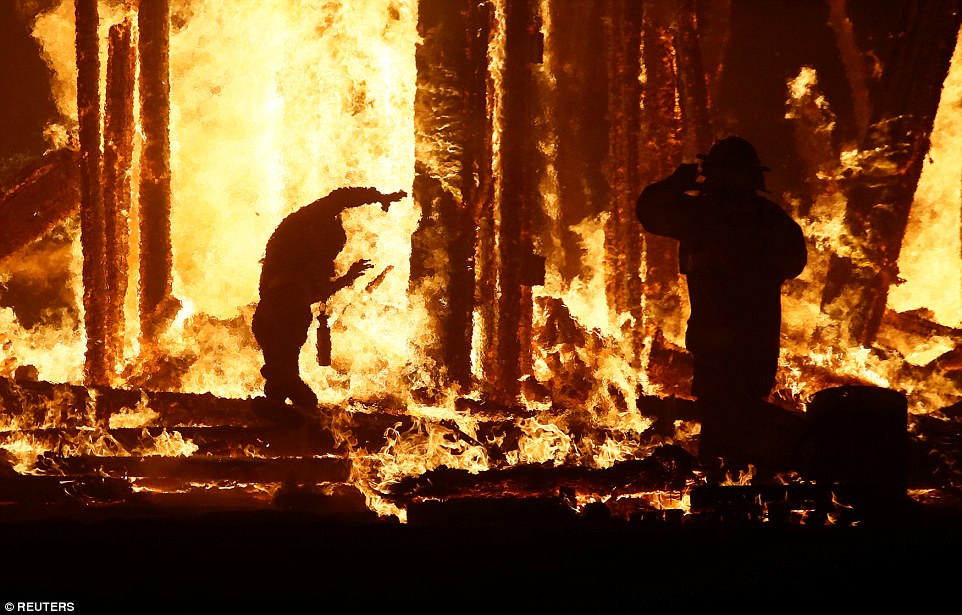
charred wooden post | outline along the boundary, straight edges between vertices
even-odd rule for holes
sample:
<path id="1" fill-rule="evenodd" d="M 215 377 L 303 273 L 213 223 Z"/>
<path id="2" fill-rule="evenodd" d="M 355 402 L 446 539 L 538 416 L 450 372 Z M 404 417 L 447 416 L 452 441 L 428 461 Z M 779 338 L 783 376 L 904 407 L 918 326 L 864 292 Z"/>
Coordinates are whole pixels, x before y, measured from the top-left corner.
<path id="1" fill-rule="evenodd" d="M 22 171 L 10 184 L 0 190 L 0 227 L 3 231 L 0 235 L 0 260 L 12 254 L 48 232 L 57 224 L 76 212 L 80 205 L 81 192 L 80 153 L 73 149 L 60 149 L 47 154 L 35 163 Z"/>
<path id="2" fill-rule="evenodd" d="M 836 331 L 828 327 L 819 334 L 837 343 L 870 346 L 876 337 L 886 307 L 889 287 L 898 280 L 897 264 L 914 194 L 929 145 L 930 134 L 962 19 L 962 1 L 939 3 L 905 3 L 902 24 L 906 24 L 904 32 L 892 45 L 878 89 L 874 91 L 872 119 L 860 148 L 862 153 L 858 169 L 847 183 L 848 204 L 845 216 L 846 225 L 858 249 L 854 256 L 833 256 L 822 301 L 821 311 L 833 321 L 848 323 L 848 331 Z"/>
<path id="3" fill-rule="evenodd" d="M 609 116 L 596 110 L 610 109 L 609 98 L 618 94 L 612 91 L 628 80 L 624 74 L 609 75 L 611 58 L 608 46 L 621 46 L 623 40 L 609 36 L 606 23 L 609 9 L 605 2 L 549 2 L 550 30 L 546 37 L 545 60 L 551 79 L 544 107 L 551 127 L 541 138 L 551 139 L 549 151 L 555 152 L 550 162 L 557 180 L 556 199 L 558 204 L 553 214 L 555 241 L 560 244 L 559 255 L 553 259 L 564 282 L 569 283 L 586 273 L 585 251 L 581 244 L 583 237 L 573 228 L 608 208 L 610 187 L 604 162 L 609 154 Z M 611 23 L 612 28 L 620 27 L 620 23 Z"/>
<path id="4" fill-rule="evenodd" d="M 132 21 L 128 19 L 111 27 L 109 37 L 104 131 L 104 159 L 103 176 L 106 283 L 105 354 L 109 366 L 113 366 L 123 353 L 124 305 L 128 276 L 128 218 L 131 201 L 131 177 L 135 126 L 134 119 L 135 53 L 132 43 Z"/>
<path id="5" fill-rule="evenodd" d="M 708 89 L 699 42 L 695 6 L 694 0 L 687 0 L 678 3 L 674 17 L 673 41 L 676 52 L 678 101 L 683 124 L 683 156 L 687 159 L 691 159 L 699 153 L 706 152 L 712 143 L 713 134 L 710 118 L 710 101 L 708 95 Z"/>
<path id="6" fill-rule="evenodd" d="M 521 376 L 530 371 L 532 307 L 531 285 L 543 282 L 543 259 L 541 263 L 542 280 L 537 280 L 537 259 L 532 252 L 531 217 L 536 210 L 536 167 L 538 156 L 531 126 L 533 96 L 531 63 L 541 62 L 542 42 L 533 4 L 523 0 L 505 0 L 503 7 L 503 63 L 501 68 L 500 117 L 500 174 L 496 179 L 495 200 L 491 218 L 495 238 L 494 247 L 496 289 L 489 312 L 484 339 L 483 365 L 487 397 L 505 405 L 517 405 Z"/>
<path id="7" fill-rule="evenodd" d="M 428 354 L 447 371 L 447 379 L 465 389 L 471 384 L 471 357 L 475 283 L 476 208 L 486 185 L 490 187 L 491 167 L 487 141 L 490 133 L 486 108 L 487 48 L 491 27 L 489 5 L 466 1 L 420 0 L 418 14 L 418 27 L 422 42 L 416 50 L 417 76 L 415 111 L 417 160 L 413 197 L 423 210 L 419 227 L 412 237 L 411 271 L 410 286 L 412 293 L 424 297 L 431 317 L 435 344 L 428 348 Z"/>
<path id="8" fill-rule="evenodd" d="M 642 59 L 645 75 L 642 91 L 642 127 L 643 133 L 641 158 L 640 187 L 659 180 L 671 173 L 682 161 L 681 118 L 675 105 L 678 84 L 676 53 L 671 25 L 674 8 L 671 2 L 658 1 L 644 4 L 642 19 Z M 677 241 L 642 231 L 645 269 L 643 288 L 647 320 L 642 323 L 648 338 L 653 339 L 659 329 L 675 340 L 684 332 L 682 299 L 679 289 L 679 270 Z"/>
<path id="9" fill-rule="evenodd" d="M 99 18 L 97 0 L 77 0 L 75 5 L 76 27 L 77 87 L 78 114 L 81 155 L 81 237 L 83 252 L 83 299 L 87 345 L 85 360 L 85 378 L 90 385 L 108 385 L 109 368 L 105 345 L 107 309 L 106 302 L 106 277 L 104 215 L 101 187 L 101 129 L 99 79 L 99 40 L 98 36 Z"/>
<path id="10" fill-rule="evenodd" d="M 139 4 L 139 31 L 141 123 L 144 139 L 141 162 L 139 217 L 140 221 L 140 302 L 142 335 L 148 340 L 152 339 L 176 313 L 179 305 L 172 295 L 172 264 L 170 222 L 171 193 L 169 124 L 170 110 L 169 83 L 169 0 L 154 0 Z"/>
<path id="11" fill-rule="evenodd" d="M 640 3 L 612 0 L 607 3 L 608 44 L 606 49 L 608 65 L 608 105 L 610 121 L 608 132 L 608 148 L 610 192 L 610 214 L 606 222 L 605 235 L 605 264 L 608 305 L 617 314 L 629 314 L 633 316 L 627 337 L 630 341 L 631 361 L 638 363 L 645 340 L 644 331 L 638 324 L 643 321 L 641 267 L 641 237 L 635 213 L 635 203 L 639 186 L 641 127 L 640 107 L 642 86 L 636 77 L 641 71 L 641 7 Z"/>

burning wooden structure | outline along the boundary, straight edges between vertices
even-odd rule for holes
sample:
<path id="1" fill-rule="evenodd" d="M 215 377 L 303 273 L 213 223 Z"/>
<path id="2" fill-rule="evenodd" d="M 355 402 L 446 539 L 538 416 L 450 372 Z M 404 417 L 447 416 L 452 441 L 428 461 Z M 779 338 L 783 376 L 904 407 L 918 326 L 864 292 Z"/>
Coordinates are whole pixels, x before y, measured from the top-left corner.
<path id="1" fill-rule="evenodd" d="M 71 137 L 6 182 L 0 202 L 4 345 L 0 429 L 0 500 L 32 505 L 265 509 L 301 508 L 335 516 L 432 520 L 442 504 L 514 498 L 577 514 L 664 521 L 697 513 L 770 521 L 847 522 L 838 497 L 864 498 L 879 486 L 866 473 L 844 474 L 859 464 L 817 452 L 829 439 L 805 435 L 839 427 L 804 414 L 815 393 L 835 390 L 848 408 L 853 396 L 893 393 L 904 449 L 883 487 L 953 498 L 962 485 L 956 462 L 962 440 L 961 294 L 942 308 L 943 297 L 897 298 L 901 267 L 946 267 L 944 275 L 960 277 L 962 258 L 946 264 L 918 249 L 933 207 L 962 211 L 958 128 L 946 127 L 962 88 L 958 41 L 962 10 L 958 1 L 877 5 L 836 0 L 789 8 L 764 2 L 379 0 L 323 4 L 305 16 L 284 5 L 230 8 L 204 2 L 66 0 L 32 4 L 19 17 L 39 43 L 61 97 L 56 122 Z M 730 133 L 755 141 L 772 171 L 770 187 L 807 231 L 811 261 L 804 275 L 785 286 L 782 364 L 770 414 L 759 416 L 753 442 L 789 428 L 796 448 L 770 451 L 781 483 L 731 475 L 727 491 L 707 487 L 694 457 L 699 421 L 688 396 L 689 360 L 683 342 L 687 306 L 674 243 L 643 233 L 633 214 L 637 192 Z M 412 195 L 382 220 L 360 207 L 344 220 L 352 238 L 339 265 L 369 257 L 385 272 L 369 292 L 348 290 L 331 300 L 333 359 L 318 367 L 305 348 L 302 367 L 323 401 L 316 415 L 270 405 L 260 396 L 259 353 L 250 334 L 258 262 L 267 236 L 285 214 L 341 185 L 374 185 Z M 76 250 L 57 302 L 32 308 L 30 258 L 48 262 Z M 927 158 L 955 166 L 949 204 L 925 196 Z M 864 430 L 844 424 L 856 440 L 874 428 L 871 409 Z"/>

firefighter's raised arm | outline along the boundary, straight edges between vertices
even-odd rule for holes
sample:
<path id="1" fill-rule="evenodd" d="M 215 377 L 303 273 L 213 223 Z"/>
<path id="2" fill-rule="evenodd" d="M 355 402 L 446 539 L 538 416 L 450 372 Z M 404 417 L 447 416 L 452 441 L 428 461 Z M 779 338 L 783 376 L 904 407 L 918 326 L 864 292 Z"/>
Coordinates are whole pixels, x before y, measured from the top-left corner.
<path id="1" fill-rule="evenodd" d="M 688 198 L 686 192 L 699 189 L 698 179 L 700 172 L 698 163 L 685 163 L 678 166 L 672 174 L 660 181 L 647 186 L 637 200 L 636 215 L 646 231 L 655 234 L 678 238 L 683 229 L 681 227 L 687 214 L 683 209 Z"/>

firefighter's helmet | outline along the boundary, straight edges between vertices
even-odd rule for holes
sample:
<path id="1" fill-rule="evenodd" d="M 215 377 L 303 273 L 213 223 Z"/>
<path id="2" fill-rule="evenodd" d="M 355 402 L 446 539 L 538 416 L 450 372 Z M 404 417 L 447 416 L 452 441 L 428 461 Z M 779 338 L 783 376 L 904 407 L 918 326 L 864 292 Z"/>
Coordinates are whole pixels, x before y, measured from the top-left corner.
<path id="1" fill-rule="evenodd" d="M 718 141 L 712 146 L 707 154 L 699 154 L 698 158 L 702 160 L 702 172 L 707 178 L 716 173 L 736 172 L 751 172 L 758 190 L 766 191 L 763 172 L 770 171 L 769 167 L 762 165 L 754 146 L 742 137 L 731 136 Z"/>

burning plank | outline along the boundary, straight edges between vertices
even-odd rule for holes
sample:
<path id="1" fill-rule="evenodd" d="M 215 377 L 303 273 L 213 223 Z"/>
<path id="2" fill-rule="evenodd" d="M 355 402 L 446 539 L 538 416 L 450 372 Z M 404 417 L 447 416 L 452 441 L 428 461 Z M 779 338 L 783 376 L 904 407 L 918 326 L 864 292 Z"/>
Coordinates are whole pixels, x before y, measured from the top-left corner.
<path id="1" fill-rule="evenodd" d="M 0 259 L 7 257 L 42 236 L 79 209 L 81 197 L 80 178 L 80 153 L 73 149 L 60 149 L 47 154 L 22 172 L 18 178 L 0 192 L 0 226 L 4 231 L 0 236 Z"/>
<path id="2" fill-rule="evenodd" d="M 168 457 L 162 456 L 122 457 L 77 456 L 73 457 L 44 457 L 38 465 L 38 469 L 50 475 L 65 476 L 86 476 L 97 475 L 121 478 L 174 478 L 180 480 L 198 482 L 231 481 L 242 483 L 278 483 L 289 482 L 307 484 L 332 483 L 343 483 L 350 477 L 351 460 L 330 457 L 312 458 L 245 459 L 218 457 Z"/>
<path id="3" fill-rule="evenodd" d="M 132 452 L 153 450 L 166 438 L 175 438 L 180 442 L 188 442 L 196 448 L 194 455 L 238 458 L 247 456 L 257 458 L 294 457 L 308 457 L 344 452 L 345 444 L 337 440 L 332 432 L 317 425 L 306 425 L 296 429 L 281 427 L 191 426 L 94 429 L 88 428 L 72 428 L 27 429 L 12 431 L 0 430 L 0 445 L 7 437 L 24 438 L 49 450 L 76 447 L 82 450 L 88 446 L 85 442 L 104 442 L 103 446 L 118 448 Z"/>
<path id="4" fill-rule="evenodd" d="M 607 469 L 597 469 L 573 466 L 521 465 L 475 473 L 443 467 L 397 482 L 388 488 L 388 496 L 397 501 L 409 503 L 425 499 L 439 499 L 469 497 L 538 497 L 557 495 L 562 488 L 581 493 L 599 493 L 612 494 L 659 490 L 679 490 L 685 487 L 686 481 L 693 478 L 694 460 L 679 447 L 663 447 L 645 459 L 620 462 Z"/>
<path id="5" fill-rule="evenodd" d="M 88 476 L 71 479 L 55 476 L 14 476 L 0 476 L 0 503 L 18 504 L 63 505 L 80 505 L 93 501 L 106 502 L 118 502 L 130 497 L 132 491 L 128 482 L 122 479 Z"/>

